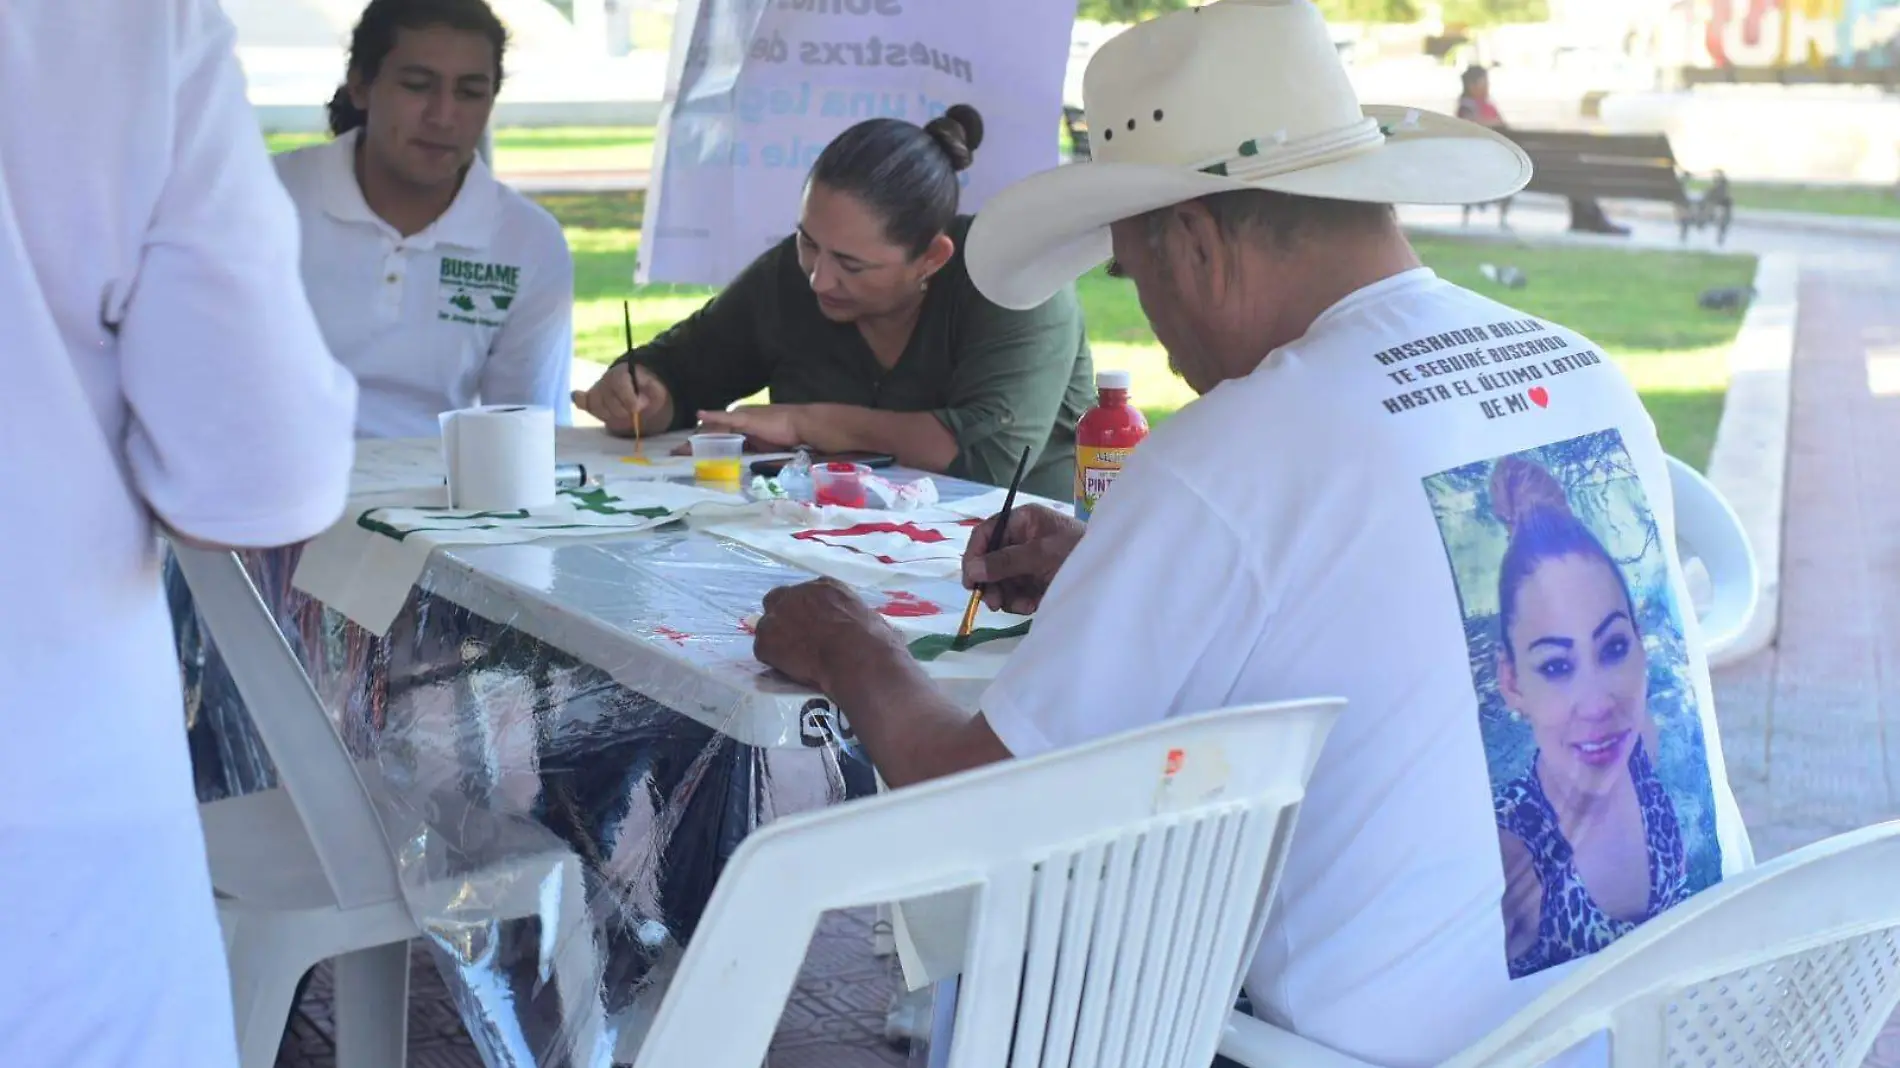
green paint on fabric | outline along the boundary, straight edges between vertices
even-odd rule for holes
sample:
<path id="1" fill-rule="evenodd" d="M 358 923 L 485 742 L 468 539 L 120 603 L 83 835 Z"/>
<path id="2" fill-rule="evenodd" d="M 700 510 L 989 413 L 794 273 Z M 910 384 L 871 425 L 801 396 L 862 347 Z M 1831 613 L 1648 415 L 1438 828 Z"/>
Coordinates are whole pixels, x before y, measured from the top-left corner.
<path id="1" fill-rule="evenodd" d="M 373 509 L 362 514 L 356 521 L 361 528 L 399 542 L 416 533 L 446 533 L 501 529 L 520 524 L 537 531 L 594 530 L 609 533 L 613 528 L 588 523 L 537 523 L 526 510 L 500 511 L 458 514 L 453 517 L 459 520 L 509 520 L 518 522 L 459 522 L 454 525 L 401 528 L 375 516 L 387 509 Z M 562 491 L 574 499 L 577 508 L 603 515 L 628 516 L 651 521 L 667 519 L 674 514 L 674 510 L 662 507 L 624 508 L 614 506 L 617 499 L 598 489 L 584 492 Z M 409 509 L 416 512 L 453 513 L 454 509 L 426 507 Z"/>
<path id="2" fill-rule="evenodd" d="M 625 507 L 621 501 L 600 487 L 583 490 L 562 490 L 561 494 L 573 502 L 577 508 L 603 515 L 629 515 L 649 519 L 660 519 L 672 514 L 674 510 L 659 506 L 639 507 Z"/>
<path id="3" fill-rule="evenodd" d="M 910 642 L 908 648 L 919 663 L 932 661 L 953 650 L 963 651 L 988 642 L 1024 636 L 1029 632 L 1032 620 L 1026 620 L 1019 624 L 1003 628 L 975 628 L 959 650 L 955 635 L 941 634 L 926 635 Z"/>

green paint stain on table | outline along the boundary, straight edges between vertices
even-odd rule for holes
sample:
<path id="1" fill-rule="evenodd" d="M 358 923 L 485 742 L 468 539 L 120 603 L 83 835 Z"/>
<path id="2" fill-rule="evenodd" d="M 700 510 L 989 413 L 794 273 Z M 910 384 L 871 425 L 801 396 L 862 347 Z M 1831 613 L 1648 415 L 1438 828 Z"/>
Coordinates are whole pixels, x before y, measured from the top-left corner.
<path id="1" fill-rule="evenodd" d="M 919 638 L 911 642 L 908 647 L 915 659 L 921 662 L 933 661 L 956 648 L 955 635 L 931 634 Z M 1019 624 L 1004 628 L 975 628 L 961 648 L 967 650 L 989 642 L 1026 635 L 1030 629 L 1032 620 L 1026 620 Z"/>

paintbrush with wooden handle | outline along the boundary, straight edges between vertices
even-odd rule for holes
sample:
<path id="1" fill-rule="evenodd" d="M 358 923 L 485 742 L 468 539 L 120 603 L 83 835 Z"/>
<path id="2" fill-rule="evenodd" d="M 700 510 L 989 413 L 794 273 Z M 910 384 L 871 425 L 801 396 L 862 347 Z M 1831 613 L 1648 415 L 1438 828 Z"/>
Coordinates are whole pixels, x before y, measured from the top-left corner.
<path id="1" fill-rule="evenodd" d="M 997 517 L 990 535 L 987 552 L 992 554 L 1003 548 L 1006 532 L 1020 484 L 1025 474 L 1031 451 L 1030 447 L 1025 446 L 1015 473 L 1007 490 L 1003 506 Z M 981 583 L 974 586 L 967 608 L 962 618 L 952 649 L 961 649 L 965 647 L 972 632 L 984 589 Z"/>
<path id="2" fill-rule="evenodd" d="M 634 457 L 639 459 L 642 455 L 641 409 L 642 403 L 639 393 L 636 367 L 629 358 L 628 367 L 629 379 L 634 397 L 633 416 Z M 630 302 L 623 299 L 623 322 L 625 334 L 626 352 L 630 358 L 634 348 L 630 314 Z"/>

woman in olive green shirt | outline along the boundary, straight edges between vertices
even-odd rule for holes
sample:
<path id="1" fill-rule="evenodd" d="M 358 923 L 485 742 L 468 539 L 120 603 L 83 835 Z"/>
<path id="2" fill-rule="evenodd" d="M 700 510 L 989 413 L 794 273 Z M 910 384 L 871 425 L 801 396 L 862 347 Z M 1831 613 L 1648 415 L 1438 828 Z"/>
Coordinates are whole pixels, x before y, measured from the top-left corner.
<path id="1" fill-rule="evenodd" d="M 976 110 L 960 104 L 922 128 L 897 119 L 874 119 L 849 128 L 824 149 L 807 180 L 797 232 L 759 257 L 709 304 L 614 364 L 596 385 L 573 399 L 616 433 L 631 433 L 636 406 L 648 431 L 692 427 L 737 432 L 769 448 L 803 445 L 820 452 L 870 451 L 890 454 L 907 466 L 991 484 L 1007 484 L 1025 445 L 1032 453 L 1024 490 L 1062 500 L 1072 493 L 1076 422 L 1093 398 L 1092 367 L 1081 313 L 1072 289 L 1029 311 L 1007 311 L 980 295 L 967 276 L 961 247 L 970 219 L 957 214 L 958 172 L 968 166 L 983 134 Z M 725 407 L 766 387 L 773 403 L 727 411 Z"/>

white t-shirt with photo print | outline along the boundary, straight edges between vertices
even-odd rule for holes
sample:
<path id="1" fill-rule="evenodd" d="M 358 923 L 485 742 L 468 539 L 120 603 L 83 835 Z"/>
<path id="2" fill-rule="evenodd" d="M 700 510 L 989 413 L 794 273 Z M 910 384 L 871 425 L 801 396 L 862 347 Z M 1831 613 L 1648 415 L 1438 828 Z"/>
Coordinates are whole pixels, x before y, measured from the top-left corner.
<path id="1" fill-rule="evenodd" d="M 1256 702 L 1336 695 L 1349 702 L 1315 769 L 1274 910 L 1246 983 L 1257 1014 L 1358 1058 L 1385 1065 L 1434 1064 L 1495 1028 L 1588 954 L 1693 892 L 1753 863 L 1725 773 L 1702 645 L 1676 556 L 1668 468 L 1652 422 L 1627 378 L 1585 338 L 1453 285 L 1421 267 L 1359 290 L 1323 313 L 1306 335 L 1182 410 L 1138 448 L 1042 604 L 1033 628 L 981 703 L 989 722 L 1014 755 L 1028 756 L 1185 714 Z M 1601 1064 L 1600 1047 L 1568 1059 Z"/>

